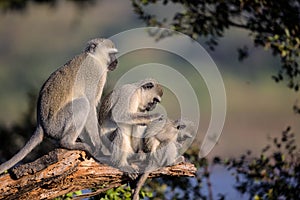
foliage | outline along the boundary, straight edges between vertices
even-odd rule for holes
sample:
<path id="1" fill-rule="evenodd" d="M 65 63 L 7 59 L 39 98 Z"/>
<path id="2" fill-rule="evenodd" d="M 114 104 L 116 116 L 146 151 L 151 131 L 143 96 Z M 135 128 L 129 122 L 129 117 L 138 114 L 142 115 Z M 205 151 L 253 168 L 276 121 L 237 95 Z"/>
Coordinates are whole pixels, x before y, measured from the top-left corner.
<path id="1" fill-rule="evenodd" d="M 106 191 L 107 192 L 90 198 L 92 199 L 90 200 L 122 200 L 120 199 L 130 200 L 131 194 L 131 188 L 129 186 L 123 185 L 117 188 L 113 188 Z"/>
<path id="2" fill-rule="evenodd" d="M 163 177 L 155 179 L 148 181 L 143 189 L 153 191 L 153 198 L 150 198 L 155 200 L 162 199 L 191 199 L 189 200 L 197 199 L 201 200 L 212 199 L 212 193 L 210 179 L 209 162 L 206 158 L 198 159 L 198 148 L 190 148 L 184 155 L 186 159 L 194 164 L 198 169 L 196 176 L 192 178 L 190 177 Z M 203 190 L 204 186 L 208 188 L 208 193 Z M 220 200 L 222 195 L 220 193 Z"/>
<path id="3" fill-rule="evenodd" d="M 228 169 L 235 172 L 236 182 L 236 189 L 242 194 L 248 193 L 250 199 L 258 200 L 263 199 L 275 200 L 282 199 L 300 199 L 300 153 L 295 143 L 295 135 L 291 131 L 289 126 L 282 134 L 281 138 L 276 137 L 272 139 L 272 145 L 266 146 L 258 157 L 251 158 L 251 151 L 237 159 L 231 159 L 225 162 Z"/>
<path id="4" fill-rule="evenodd" d="M 60 197 L 55 198 L 54 200 L 71 200 L 73 196 L 80 195 L 82 194 L 82 192 L 80 189 L 79 191 L 73 192 L 71 192 Z"/>
<path id="5" fill-rule="evenodd" d="M 90 198 L 92 200 L 130 200 L 131 198 L 131 187 L 126 185 L 123 185 L 117 188 L 113 188 L 108 190 L 104 193 L 100 194 Z M 148 192 L 144 190 L 141 190 L 140 197 L 143 198 L 148 197 L 152 197 L 152 192 Z"/>
<path id="6" fill-rule="evenodd" d="M 215 157 L 211 164 L 206 158 L 198 159 L 198 152 L 197 148 L 191 148 L 185 153 L 185 157 L 196 165 L 198 171 L 195 178 L 185 178 L 167 177 L 151 180 L 145 187 L 149 190 L 153 190 L 153 199 L 210 199 L 214 199 L 213 192 L 219 191 L 212 191 L 210 179 L 211 174 L 209 167 L 216 164 L 225 166 L 234 176 L 236 181 L 234 186 L 238 192 L 250 199 L 261 200 L 265 199 L 272 200 L 295 199 L 300 199 L 300 152 L 296 145 L 295 136 L 291 131 L 289 126 L 282 134 L 280 138 L 271 138 L 272 144 L 263 148 L 259 156 L 251 156 L 251 152 L 249 151 L 237 158 L 228 159 L 224 161 L 220 157 Z M 224 194 L 217 193 L 217 199 L 227 199 Z M 205 187 L 208 188 L 206 192 L 202 189 Z"/>
<path id="7" fill-rule="evenodd" d="M 300 5 L 299 0 L 281 0 L 277 1 L 257 0 L 208 0 L 131 0 L 134 12 L 149 26 L 165 27 L 188 35 L 195 39 L 202 37 L 207 39 L 206 43 L 211 50 L 214 50 L 218 43 L 219 38 L 223 36 L 226 30 L 233 27 L 244 29 L 248 31 L 253 40 L 254 45 L 271 51 L 274 56 L 278 56 L 281 61 L 281 68 L 276 75 L 271 77 L 277 82 L 286 80 L 288 86 L 296 91 L 299 91 L 300 71 L 299 67 L 300 43 Z M 2 0 L 0 3 L 0 10 L 4 11 L 13 10 L 22 11 L 28 6 L 29 2 L 48 4 L 55 8 L 59 1 L 55 0 Z M 147 12 L 150 5 L 158 5 L 159 3 L 167 7 L 170 3 L 181 5 L 181 9 L 172 16 L 171 21 L 165 18 L 161 19 L 157 16 Z M 238 59 L 242 60 L 249 55 L 249 48 L 242 44 L 238 51 Z M 97 0 L 67 0 L 74 3 L 82 8 L 86 5 L 94 4 Z M 172 35 L 168 31 L 151 34 L 159 39 Z"/>
<path id="8" fill-rule="evenodd" d="M 195 39 L 204 37 L 209 48 L 213 51 L 218 44 L 219 38 L 223 37 L 226 30 L 233 27 L 247 30 L 252 38 L 254 45 L 270 51 L 281 59 L 281 70 L 272 78 L 277 82 L 286 80 L 289 87 L 297 91 L 299 90 L 300 72 L 299 68 L 300 42 L 300 2 L 296 0 L 280 0 L 276 1 L 258 0 L 214 0 L 131 0 L 135 13 L 149 26 L 166 27 L 186 34 Z M 242 194 L 248 194 L 250 199 L 300 199 L 300 160 L 299 151 L 295 144 L 295 136 L 288 127 L 282 134 L 281 138 L 272 138 L 272 145 L 264 148 L 259 156 L 253 156 L 248 152 L 237 159 L 230 159 L 223 163 L 231 171 L 235 173 L 236 181 L 236 189 Z M 199 168 L 196 178 L 160 178 L 148 182 L 141 195 L 158 199 L 212 199 L 209 164 L 207 159 L 197 160 L 198 151 L 192 148 L 184 155 Z M 34 107 L 35 95 L 30 95 L 29 109 L 24 115 L 22 122 L 9 128 L 0 125 L 0 158 L 9 158 L 20 148 L 32 133 L 35 127 Z M 147 8 L 160 2 L 166 7 L 170 2 L 182 6 L 182 10 L 176 12 L 170 21 L 151 14 Z M 54 7 L 58 2 L 57 0 L 1 0 L 0 5 L 1 11 L 16 10 L 24 10 L 30 2 L 49 4 Z M 132 191 L 127 185 L 121 187 L 109 190 L 105 193 L 91 199 L 129 199 Z M 243 61 L 249 54 L 249 47 L 241 45 L 238 51 L 239 55 L 238 59 Z M 96 2 L 94 0 L 68 0 L 80 5 Z M 152 34 L 159 39 L 170 36 L 169 32 L 160 32 Z M 70 193 L 59 199 L 70 199 L 75 193 Z M 295 113 L 300 113 L 300 107 L 296 104 L 293 108 Z M 203 193 L 203 187 L 206 183 L 208 190 L 208 194 Z M 214 163 L 221 163 L 221 158 L 215 158 Z M 226 198 L 220 194 L 219 199 Z M 38 148 L 48 150 L 50 148 Z M 39 151 L 38 155 L 43 154 Z"/>
<path id="9" fill-rule="evenodd" d="M 232 27 L 244 29 L 248 31 L 253 39 L 254 45 L 272 51 L 274 56 L 279 56 L 281 61 L 281 68 L 278 73 L 272 77 L 276 82 L 286 79 L 288 86 L 296 91 L 299 91 L 300 71 L 299 67 L 300 43 L 300 4 L 298 0 L 281 0 L 277 1 L 257 0 L 215 0 L 213 1 L 201 0 L 132 0 L 133 9 L 148 26 L 165 27 L 186 34 L 195 39 L 202 37 L 208 38 L 206 43 L 212 51 L 218 44 L 218 39 L 223 36 L 225 31 Z M 149 6 L 160 3 L 165 6 L 170 3 L 182 5 L 182 9 L 174 14 L 170 21 L 165 18 L 161 19 L 157 16 L 147 12 Z M 248 47 L 242 45 L 238 50 L 240 61 L 248 56 Z M 158 40 L 171 35 L 168 31 L 165 31 L 152 34 L 157 37 Z"/>
<path id="10" fill-rule="evenodd" d="M 55 5 L 60 1 L 56 0 L 1 0 L 0 3 L 0 9 L 4 11 L 13 10 L 17 10 L 21 11 L 25 9 L 27 9 L 26 8 L 30 2 L 32 2 L 42 4 L 48 4 L 53 7 L 57 6 Z M 77 4 L 82 7 L 83 5 L 93 3 L 97 0 L 67 0 Z"/>
<path id="11" fill-rule="evenodd" d="M 222 163 L 221 158 L 215 158 L 213 163 L 204 158 L 200 160 L 198 158 L 198 148 L 190 148 L 184 155 L 186 159 L 195 164 L 198 169 L 197 174 L 195 178 L 187 178 L 165 177 L 157 179 L 149 180 L 141 192 L 141 198 L 150 197 L 153 199 L 213 199 L 212 193 L 217 191 L 212 191 L 210 179 L 211 173 L 209 169 L 212 164 L 220 164 L 224 164 L 231 172 L 235 172 L 236 182 L 235 188 L 242 194 L 246 194 L 251 199 L 300 199 L 300 192 L 298 189 L 300 186 L 300 155 L 295 143 L 295 136 L 288 127 L 282 134 L 281 138 L 276 138 L 272 139 L 272 145 L 263 149 L 260 156 L 256 157 L 252 157 L 250 152 L 245 153 L 238 159 L 229 159 Z M 0 145 L 2 146 L 1 157 L 10 158 L 15 152 L 15 148 L 21 148 L 22 144 L 15 144 L 18 142 L 13 138 L 24 137 L 23 143 L 27 141 L 26 137 L 29 137 L 33 131 L 35 126 L 34 108 L 36 96 L 31 94 L 29 96 L 30 101 L 28 112 L 24 113 L 24 117 L 22 123 L 8 128 L 4 126 L 0 126 Z M 131 190 L 129 186 L 124 185 L 118 188 L 111 189 L 104 193 L 91 198 L 92 199 L 125 199 L 131 197 Z M 78 193 L 70 193 L 59 198 L 60 199 L 69 199 L 73 196 L 79 194 Z M 49 147 L 41 148 L 40 152 L 34 152 L 35 157 L 43 154 L 42 149 L 49 150 Z M 219 199 L 225 199 L 224 195 L 218 193 Z M 207 188 L 206 193 L 202 188 Z M 25 134 L 29 136 L 21 136 Z"/>

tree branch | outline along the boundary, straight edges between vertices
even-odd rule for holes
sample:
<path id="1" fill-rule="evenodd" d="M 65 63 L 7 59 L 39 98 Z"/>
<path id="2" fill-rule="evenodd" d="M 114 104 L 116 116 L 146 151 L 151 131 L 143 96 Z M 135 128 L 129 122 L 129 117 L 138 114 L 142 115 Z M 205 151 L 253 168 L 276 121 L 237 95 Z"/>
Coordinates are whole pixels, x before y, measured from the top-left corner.
<path id="1" fill-rule="evenodd" d="M 11 173 L 0 176 L 0 199 L 51 199 L 72 192 L 85 189 L 94 188 L 98 188 L 96 191 L 90 194 L 85 194 L 79 197 L 85 197 L 95 195 L 114 187 L 117 187 L 131 180 L 119 170 L 104 164 L 97 163 L 94 159 L 87 156 L 85 152 L 81 151 L 71 151 L 63 149 L 57 149 L 31 163 L 25 164 L 14 168 Z M 155 171 L 150 174 L 150 178 L 165 176 L 194 176 L 196 172 L 196 169 L 194 165 L 190 163 L 182 163 L 177 165 L 163 168 Z"/>

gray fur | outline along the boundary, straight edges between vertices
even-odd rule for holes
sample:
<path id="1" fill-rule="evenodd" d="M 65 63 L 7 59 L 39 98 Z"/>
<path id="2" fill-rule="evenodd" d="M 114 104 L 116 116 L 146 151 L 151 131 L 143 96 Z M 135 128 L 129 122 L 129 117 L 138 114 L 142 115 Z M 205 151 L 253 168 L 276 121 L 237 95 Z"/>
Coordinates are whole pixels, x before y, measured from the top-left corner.
<path id="1" fill-rule="evenodd" d="M 145 131 L 144 152 L 149 153 L 149 156 L 147 162 L 147 166 L 144 171 L 152 171 L 157 169 L 161 167 L 168 166 L 174 164 L 180 156 L 180 149 L 184 148 L 186 143 L 188 139 L 192 138 L 195 131 L 192 122 L 188 121 L 176 120 L 174 121 L 169 119 L 163 118 L 165 119 L 156 120 L 149 124 L 149 125 Z"/>
<path id="2" fill-rule="evenodd" d="M 128 163 L 130 156 L 135 153 L 132 143 L 132 138 L 135 134 L 136 127 L 148 124 L 154 120 L 162 117 L 161 114 L 149 114 L 145 111 L 150 111 L 154 109 L 157 103 L 160 101 L 163 94 L 161 86 L 153 79 L 146 79 L 135 83 L 127 84 L 117 88 L 104 99 L 101 105 L 99 114 L 101 131 L 100 130 L 101 139 L 106 144 L 102 146 L 102 152 L 107 155 L 111 155 L 110 164 L 120 169 L 129 173 L 136 173 L 136 167 Z"/>
<path id="3" fill-rule="evenodd" d="M 194 126 L 192 122 L 184 120 L 179 120 L 173 121 L 164 117 L 163 119 L 156 120 L 148 125 L 145 131 L 145 138 L 143 152 L 145 153 L 140 153 L 140 164 L 141 166 L 145 165 L 144 172 L 140 177 L 133 192 L 133 200 L 139 200 L 139 193 L 142 187 L 150 173 L 155 170 L 159 168 L 176 164 L 182 162 L 184 162 L 184 158 L 181 154 L 181 149 L 184 149 L 189 142 L 195 132 Z"/>

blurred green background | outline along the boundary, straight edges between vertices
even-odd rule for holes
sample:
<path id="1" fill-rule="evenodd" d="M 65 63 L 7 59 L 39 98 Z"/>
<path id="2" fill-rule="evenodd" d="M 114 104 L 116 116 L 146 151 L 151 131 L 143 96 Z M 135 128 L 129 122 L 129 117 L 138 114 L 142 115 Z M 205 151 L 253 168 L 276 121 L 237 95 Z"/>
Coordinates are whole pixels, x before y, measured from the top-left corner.
<path id="1" fill-rule="evenodd" d="M 9 10 L 3 11 L 0 15 L 0 125 L 9 126 L 20 122 L 24 113 L 28 107 L 27 93 L 30 92 L 37 95 L 42 84 L 53 71 L 77 54 L 81 52 L 85 44 L 89 39 L 97 37 L 108 37 L 129 29 L 146 26 L 134 12 L 129 0 L 102 0 L 80 6 L 69 1 L 59 1 L 54 5 L 29 3 L 26 8 L 20 12 Z M 290 125 L 297 133 L 300 129 L 299 118 L 293 113 L 292 107 L 300 95 L 286 88 L 285 84 L 277 84 L 271 79 L 272 75 L 276 74 L 280 66 L 279 60 L 263 49 L 254 47 L 247 31 L 236 29 L 229 29 L 221 39 L 215 51 L 210 51 L 205 45 L 204 39 L 198 40 L 206 48 L 218 67 L 224 80 L 227 96 L 227 115 L 225 125 L 220 140 L 209 156 L 219 155 L 224 156 L 236 156 L 250 148 L 254 152 L 264 146 L 268 135 L 279 135 L 286 126 Z M 137 64 L 163 60 L 168 60 L 168 64 L 179 70 L 188 77 L 194 88 L 199 91 L 198 96 L 201 108 L 201 120 L 199 132 L 199 136 L 202 137 L 207 128 L 210 117 L 210 106 L 209 95 L 203 82 L 199 82 L 199 77 L 193 76 L 192 68 L 184 65 L 187 64 L 165 53 L 150 51 L 134 52 L 120 59 L 119 68 L 109 75 L 106 90 L 110 90 L 117 79 L 125 72 Z M 250 48 L 250 56 L 242 62 L 238 61 L 237 48 L 246 43 Z M 177 9 L 176 5 L 167 8 L 162 7 L 148 8 L 157 14 L 168 15 Z M 171 93 L 167 91 L 163 104 L 171 110 L 178 104 L 167 99 L 172 99 Z M 178 113 L 170 113 L 170 116 L 177 116 Z"/>

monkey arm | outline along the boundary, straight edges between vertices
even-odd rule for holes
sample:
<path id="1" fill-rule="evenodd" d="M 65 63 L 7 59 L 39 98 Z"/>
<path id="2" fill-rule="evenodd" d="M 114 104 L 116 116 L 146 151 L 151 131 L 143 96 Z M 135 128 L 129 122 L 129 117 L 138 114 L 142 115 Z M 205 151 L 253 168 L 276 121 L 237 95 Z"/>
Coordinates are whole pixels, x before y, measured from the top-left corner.
<path id="1" fill-rule="evenodd" d="M 162 115 L 158 113 L 153 114 L 139 113 L 119 113 L 112 116 L 117 123 L 123 123 L 131 125 L 139 125 L 148 124 L 153 121 L 162 117 Z"/>

